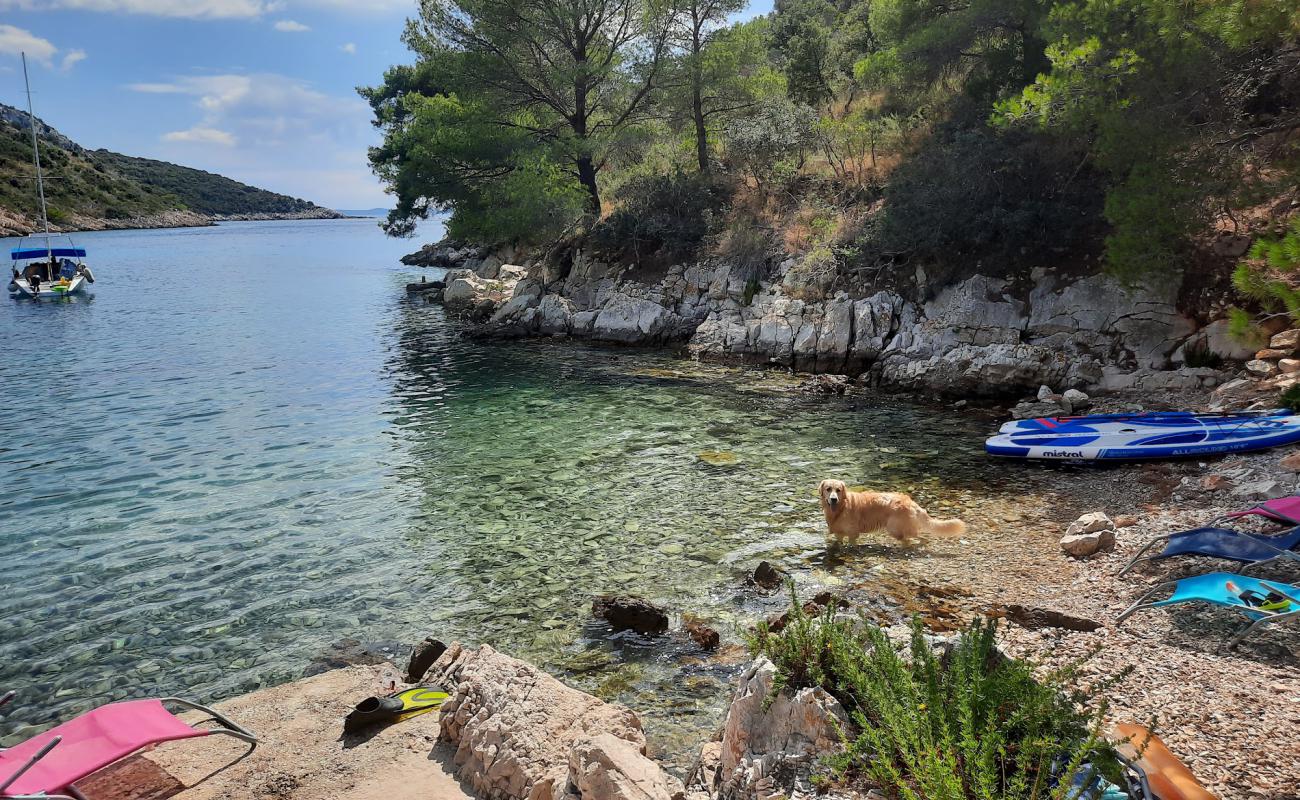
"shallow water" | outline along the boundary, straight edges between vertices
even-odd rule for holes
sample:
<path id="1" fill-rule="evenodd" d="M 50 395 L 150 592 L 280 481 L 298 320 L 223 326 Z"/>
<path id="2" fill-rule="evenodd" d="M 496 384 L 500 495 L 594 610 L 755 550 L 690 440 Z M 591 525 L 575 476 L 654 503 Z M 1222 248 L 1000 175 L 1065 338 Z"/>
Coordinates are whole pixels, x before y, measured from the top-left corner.
<path id="1" fill-rule="evenodd" d="M 84 235 L 99 279 L 93 300 L 66 304 L 8 303 L 0 309 L 0 402 L 10 422 L 0 450 L 0 543 L 6 552 L 0 583 L 0 685 L 23 692 L 0 723 L 4 736 L 125 696 L 178 694 L 211 699 L 298 677 L 315 655 L 342 638 L 413 643 L 426 635 L 490 643 L 644 712 L 655 747 L 673 755 L 687 737 L 716 724 L 727 668 L 699 664 L 690 646 L 613 638 L 589 619 L 590 598 L 600 592 L 635 592 L 710 621 L 728 638 L 764 605 L 740 588 L 743 575 L 762 557 L 775 557 L 809 582 L 834 582 L 844 569 L 826 561 L 814 486 L 825 477 L 913 492 L 937 514 L 997 502 L 1008 473 L 982 458 L 983 424 L 891 398 L 819 398 L 793 393 L 789 376 L 696 364 L 653 352 L 588 348 L 559 342 L 485 343 L 463 340 L 438 306 L 407 298 L 401 288 L 414 274 L 396 262 L 413 244 L 383 239 L 370 220 L 224 224 L 221 228 Z"/>

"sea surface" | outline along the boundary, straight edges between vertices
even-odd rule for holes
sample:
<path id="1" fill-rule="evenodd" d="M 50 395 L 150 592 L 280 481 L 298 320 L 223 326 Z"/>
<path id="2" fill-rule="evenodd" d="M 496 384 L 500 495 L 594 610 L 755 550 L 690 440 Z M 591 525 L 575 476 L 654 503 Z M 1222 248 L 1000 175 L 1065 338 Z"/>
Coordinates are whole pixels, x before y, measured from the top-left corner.
<path id="1" fill-rule="evenodd" d="M 82 234 L 97 278 L 93 297 L 62 303 L 9 301 L 0 306 L 0 403 L 5 421 L 0 448 L 0 687 L 20 690 L 0 721 L 7 743 L 100 703 L 129 697 L 178 694 L 208 701 L 294 678 L 349 638 L 405 657 L 399 645 L 431 636 L 481 643 L 533 660 L 571 682 L 642 711 L 655 749 L 677 755 L 688 739 L 716 725 L 731 665 L 715 665 L 678 636 L 655 641 L 615 636 L 589 618 L 592 596 L 604 592 L 634 593 L 705 619 L 733 646 L 744 626 L 778 600 L 756 600 L 742 580 L 761 558 L 772 558 L 809 584 L 832 584 L 858 565 L 828 561 L 814 486 L 824 477 L 915 492 L 939 516 L 996 492 L 1000 479 L 980 453 L 984 424 L 893 397 L 828 398 L 797 392 L 791 375 L 692 363 L 669 354 L 550 341 L 489 343 L 466 340 L 441 309 L 403 291 L 420 274 L 397 261 L 420 243 L 386 239 L 371 220 L 230 223 L 211 228 Z"/>

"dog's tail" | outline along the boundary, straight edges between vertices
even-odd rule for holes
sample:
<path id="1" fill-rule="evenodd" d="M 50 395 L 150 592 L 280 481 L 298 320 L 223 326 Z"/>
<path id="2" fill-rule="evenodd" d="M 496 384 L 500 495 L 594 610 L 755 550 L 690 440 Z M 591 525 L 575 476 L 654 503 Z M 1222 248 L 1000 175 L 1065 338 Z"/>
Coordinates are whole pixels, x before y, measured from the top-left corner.
<path id="1" fill-rule="evenodd" d="M 936 535 L 958 537 L 964 535 L 967 529 L 966 523 L 958 518 L 950 519 L 930 519 L 928 530 Z"/>

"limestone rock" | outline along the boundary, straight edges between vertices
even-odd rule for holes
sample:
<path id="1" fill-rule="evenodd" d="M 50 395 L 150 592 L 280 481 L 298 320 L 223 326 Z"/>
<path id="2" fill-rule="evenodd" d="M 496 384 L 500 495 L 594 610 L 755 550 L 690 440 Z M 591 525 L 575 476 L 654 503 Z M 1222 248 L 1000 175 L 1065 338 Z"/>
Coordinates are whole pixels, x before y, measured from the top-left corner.
<path id="1" fill-rule="evenodd" d="M 1113 530 L 1115 526 L 1114 522 L 1103 512 L 1091 512 L 1081 516 L 1068 526 L 1066 533 L 1070 535 L 1086 534 L 1104 530 Z"/>
<path id="2" fill-rule="evenodd" d="M 1278 368 L 1276 364 L 1262 359 L 1254 359 L 1245 364 L 1246 371 L 1252 375 L 1258 377 L 1270 377 L 1278 372 Z"/>
<path id="3" fill-rule="evenodd" d="M 1026 401 L 1018 404 L 1012 408 L 1011 414 L 1014 419 L 1033 419 L 1058 416 L 1064 412 L 1064 408 L 1056 402 L 1030 402 Z"/>
<path id="4" fill-rule="evenodd" d="M 596 315 L 591 332 L 592 338 L 623 343 L 648 343 L 654 341 L 663 332 L 668 312 L 664 307 L 648 300 L 628 298 L 624 297 L 602 308 Z"/>
<path id="5" fill-rule="evenodd" d="M 1291 350 L 1267 348 L 1257 351 L 1254 355 L 1254 359 L 1261 360 L 1271 360 L 1275 361 L 1289 356 L 1293 354 Z"/>
<path id="6" fill-rule="evenodd" d="M 1300 328 L 1296 328 L 1283 331 L 1271 337 L 1269 344 L 1269 348 L 1289 351 L 1288 354 L 1295 353 L 1300 347 Z"/>
<path id="7" fill-rule="evenodd" d="M 1292 472 L 1300 473 L 1300 451 L 1295 451 L 1285 456 L 1280 460 L 1279 464 L 1282 468 Z"/>
<path id="8" fill-rule="evenodd" d="M 1039 387 L 1037 394 L 1037 400 L 1041 402 L 1054 402 L 1058 396 L 1049 386 L 1043 385 Z"/>
<path id="9" fill-rule="evenodd" d="M 1108 551 L 1114 548 L 1115 540 L 1115 525 L 1104 512 L 1091 512 L 1080 517 L 1067 528 L 1066 535 L 1059 541 L 1064 552 L 1076 558 L 1086 557 L 1101 551 Z"/>
<path id="10" fill-rule="evenodd" d="M 1237 361 L 1244 361 L 1253 358 L 1254 348 L 1242 343 L 1230 334 L 1230 325 L 1228 319 L 1219 319 L 1210 323 L 1199 331 L 1199 338 L 1204 341 L 1208 350 L 1230 360 Z"/>
<path id="11" fill-rule="evenodd" d="M 639 633 L 651 635 L 664 633 L 668 627 L 668 615 L 663 609 L 648 601 L 637 597 L 614 595 L 604 595 L 596 598 L 592 608 L 592 614 L 605 620 L 617 630 L 633 630 Z"/>
<path id="12" fill-rule="evenodd" d="M 671 780 L 655 778 L 650 766 L 630 758 L 621 746 L 615 755 L 602 748 L 609 740 L 592 741 L 606 735 L 626 742 L 632 751 L 644 755 L 646 741 L 638 717 L 626 708 L 606 702 L 567 686 L 533 666 L 499 653 L 485 645 L 471 651 L 454 642 L 432 667 L 428 678 L 446 687 L 451 695 L 443 704 L 439 721 L 442 739 L 456 746 L 454 761 L 460 778 L 483 797 L 540 800 L 586 796 L 569 793 L 571 765 L 576 761 L 587 780 L 598 780 L 600 773 L 622 786 L 629 783 L 609 773 L 622 768 L 650 786 L 673 786 Z M 575 759 L 574 748 L 581 751 Z"/>
<path id="13" fill-rule="evenodd" d="M 802 689 L 795 692 L 783 691 L 768 703 L 776 670 L 770 660 L 758 659 L 738 677 L 738 686 L 724 720 L 720 763 L 721 771 L 721 798 L 753 797 L 755 788 L 765 780 L 788 784 L 805 778 L 814 761 L 838 747 L 840 730 L 850 736 L 851 725 L 838 701 L 821 689 Z"/>
<path id="14" fill-rule="evenodd" d="M 563 794 L 556 795 L 562 800 L 683 800 L 686 792 L 678 779 L 668 774 L 657 764 L 648 758 L 633 743 L 608 733 L 602 733 L 576 742 L 570 750 L 568 783 Z"/>
<path id="15" fill-rule="evenodd" d="M 1068 389 L 1061 395 L 1065 405 L 1069 407 L 1069 413 L 1076 414 L 1091 405 L 1091 398 L 1085 393 L 1076 389 Z"/>
<path id="16" fill-rule="evenodd" d="M 1062 538 L 1060 542 L 1063 551 L 1070 556 L 1077 558 L 1084 558 L 1101 551 L 1109 551 L 1114 548 L 1115 540 L 1114 530 L 1104 530 L 1085 534 L 1067 535 Z"/>
<path id="17" fill-rule="evenodd" d="M 1278 361 L 1278 369 L 1284 374 L 1292 374 L 1300 371 L 1300 359 L 1288 358 L 1283 358 Z"/>

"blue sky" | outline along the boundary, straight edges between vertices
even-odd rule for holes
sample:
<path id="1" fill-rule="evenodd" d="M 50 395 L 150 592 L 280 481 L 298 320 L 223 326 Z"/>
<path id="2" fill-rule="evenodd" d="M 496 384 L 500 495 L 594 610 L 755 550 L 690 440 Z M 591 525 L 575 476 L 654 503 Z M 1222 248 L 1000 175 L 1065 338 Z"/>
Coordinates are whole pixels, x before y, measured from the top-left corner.
<path id="1" fill-rule="evenodd" d="M 26 108 L 18 52 L 27 51 L 37 115 L 84 146 L 167 160 L 227 175 L 242 181 L 337 208 L 387 207 L 388 199 L 366 165 L 366 148 L 378 141 L 365 104 L 352 89 L 379 82 L 385 67 L 411 59 L 399 39 L 406 18 L 414 13 L 415 0 L 0 0 L 0 102 Z M 749 14 L 770 11 L 771 0 L 755 0 Z"/>

